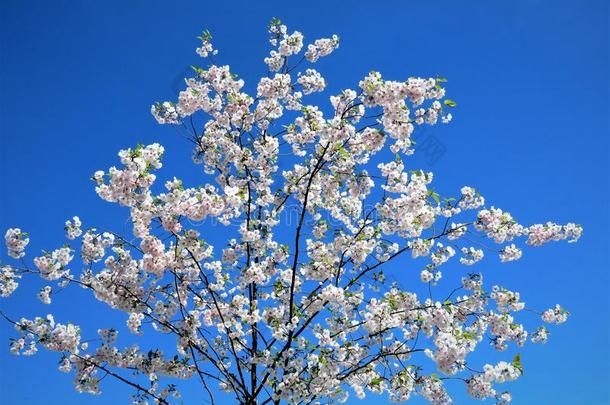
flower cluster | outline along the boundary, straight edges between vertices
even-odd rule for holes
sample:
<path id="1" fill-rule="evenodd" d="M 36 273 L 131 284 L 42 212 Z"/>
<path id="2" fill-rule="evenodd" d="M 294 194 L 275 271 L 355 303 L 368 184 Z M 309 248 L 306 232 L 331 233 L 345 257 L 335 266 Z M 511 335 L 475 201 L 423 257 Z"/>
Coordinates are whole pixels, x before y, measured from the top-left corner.
<path id="1" fill-rule="evenodd" d="M 38 296 L 39 300 L 43 303 L 45 304 L 49 304 L 51 303 L 51 299 L 52 287 L 50 286 L 45 286 L 39 291 Z"/>
<path id="2" fill-rule="evenodd" d="M 502 262 L 507 262 L 516 260 L 520 259 L 522 255 L 522 251 L 513 244 L 512 244 L 505 246 L 500 252 L 500 258 Z"/>
<path id="3" fill-rule="evenodd" d="M 492 384 L 496 382 L 500 383 L 508 381 L 512 381 L 520 377 L 522 373 L 518 362 L 509 363 L 502 361 L 494 366 L 488 364 L 484 366 L 484 372 L 480 374 L 472 376 L 468 382 L 468 391 L 471 396 L 476 399 L 484 399 L 492 397 L 496 397 L 497 401 L 496 404 L 508 404 L 512 399 L 509 393 L 503 393 L 498 395 Z"/>
<path id="4" fill-rule="evenodd" d="M 119 152 L 120 161 L 125 167 L 122 171 L 112 166 L 108 172 L 98 171 L 94 174 L 93 178 L 97 185 L 96 190 L 97 194 L 103 199 L 110 202 L 117 202 L 122 205 L 131 206 L 143 201 L 147 198 L 149 189 L 157 177 L 149 171 L 159 169 L 162 165 L 160 159 L 164 152 L 164 148 L 159 143 L 146 146 L 140 145 L 134 149 L 126 149 Z"/>
<path id="5" fill-rule="evenodd" d="M 25 248 L 29 243 L 29 238 L 27 234 L 23 232 L 18 228 L 11 228 L 6 231 L 5 236 L 5 243 L 8 251 L 8 255 L 13 258 L 19 259 L 25 256 Z"/>
<path id="6" fill-rule="evenodd" d="M 114 244 L 115 238 L 113 234 L 106 232 L 98 234 L 95 229 L 90 229 L 83 235 L 81 247 L 81 256 L 84 263 L 87 264 L 93 262 L 99 262 L 105 255 L 106 249 Z"/>
<path id="7" fill-rule="evenodd" d="M 203 58 L 205 58 L 211 55 L 216 55 L 218 52 L 213 46 L 211 42 L 212 37 L 211 33 L 206 29 L 202 34 L 202 35 L 198 37 L 202 42 L 201 46 L 196 49 L 197 54 Z"/>
<path id="8" fill-rule="evenodd" d="M 472 265 L 483 259 L 484 254 L 482 249 L 476 249 L 473 247 L 468 248 L 464 247 L 461 250 L 464 256 L 460 259 L 460 263 L 467 265 Z"/>
<path id="9" fill-rule="evenodd" d="M 313 69 L 307 69 L 306 72 L 297 79 L 297 83 L 303 86 L 303 94 L 308 95 L 315 92 L 320 92 L 324 90 L 326 86 L 325 80 L 320 74 L 320 73 Z"/>
<path id="10" fill-rule="evenodd" d="M 19 284 L 16 279 L 21 277 L 20 275 L 16 274 L 15 270 L 9 265 L 5 265 L 0 267 L 0 297 L 7 297 L 11 295 L 17 288 Z"/>
<path id="11" fill-rule="evenodd" d="M 41 256 L 34 258 L 34 263 L 40 272 L 41 277 L 47 280 L 56 280 L 67 275 L 70 271 L 65 267 L 73 260 L 73 250 L 68 247 L 63 247 L 50 252 L 48 252 Z"/>
<path id="12" fill-rule="evenodd" d="M 74 216 L 72 220 L 69 220 L 65 222 L 65 229 L 67 236 L 68 239 L 73 240 L 77 238 L 82 235 L 82 231 L 81 228 L 82 224 L 78 216 Z"/>
<path id="13" fill-rule="evenodd" d="M 20 354 L 24 347 L 28 346 L 29 350 L 27 354 L 32 354 L 36 351 L 35 347 L 38 343 L 45 348 L 52 351 L 73 353 L 78 354 L 80 341 L 80 327 L 70 323 L 66 325 L 55 323 L 53 315 L 47 315 L 45 318 L 37 317 L 33 320 L 23 318 L 18 322 L 15 323 L 15 329 L 24 336 L 14 341 L 11 350 L 14 354 Z"/>
<path id="14" fill-rule="evenodd" d="M 543 326 L 541 326 L 533 333 L 531 337 L 531 341 L 534 343 L 545 343 L 548 341 L 549 333 L 547 328 Z"/>
<path id="15" fill-rule="evenodd" d="M 566 322 L 569 314 L 569 312 L 564 309 L 558 304 L 555 307 L 547 310 L 542 314 L 542 320 L 547 323 L 560 324 Z"/>
<path id="16" fill-rule="evenodd" d="M 331 38 L 327 38 L 319 39 L 315 40 L 313 44 L 309 44 L 306 51 L 305 56 L 309 62 L 315 62 L 321 57 L 326 56 L 330 54 L 339 47 L 339 38 L 337 35 L 333 35 Z"/>
<path id="17" fill-rule="evenodd" d="M 550 241 L 556 241 L 568 239 L 570 243 L 575 242 L 582 236 L 582 226 L 573 223 L 569 223 L 562 226 L 548 221 L 546 224 L 537 224 L 529 227 L 527 231 L 528 237 L 527 244 L 534 246 L 539 246 Z"/>

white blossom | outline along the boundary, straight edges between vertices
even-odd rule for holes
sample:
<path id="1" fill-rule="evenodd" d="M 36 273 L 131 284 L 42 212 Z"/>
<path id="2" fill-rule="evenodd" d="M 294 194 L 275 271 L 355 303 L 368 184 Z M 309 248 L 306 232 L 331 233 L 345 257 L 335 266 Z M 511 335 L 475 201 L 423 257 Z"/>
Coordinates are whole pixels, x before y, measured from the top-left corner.
<path id="1" fill-rule="evenodd" d="M 104 306 L 124 316 L 116 329 L 87 330 L 72 323 L 56 323 L 53 315 L 31 319 L 4 317 L 16 327 L 9 350 L 16 355 L 33 355 L 41 348 L 59 353 L 59 371 L 72 373 L 77 392 L 100 394 L 106 376 L 138 380 L 133 403 L 167 403 L 180 397 L 179 386 L 201 380 L 234 396 L 234 402 L 343 403 L 349 398 L 381 393 L 397 403 L 419 396 L 436 405 L 453 404 L 446 379 L 464 380 L 468 393 L 475 399 L 493 398 L 500 405 L 511 402 L 511 393 L 497 391 L 498 384 L 517 379 L 523 372 L 520 357 L 488 365 L 478 352 L 482 341 L 502 352 L 513 346 L 547 342 L 550 331 L 525 319 L 537 312 L 527 307 L 520 293 L 500 286 L 487 286 L 481 273 L 458 274 L 450 259 L 470 266 L 484 259 L 484 250 L 498 253 L 502 263 L 520 259 L 523 248 L 563 240 L 574 243 L 582 236 L 582 227 L 574 223 L 521 225 L 509 212 L 489 205 L 474 187 L 443 191 L 433 173 L 415 168 L 408 157 L 418 151 L 412 136 L 417 127 L 450 123 L 455 102 L 446 98 L 443 77 L 406 77 L 390 80 L 373 70 L 352 87 L 324 96 L 330 105 L 313 105 L 318 93 L 328 86 L 321 72 L 308 66 L 339 48 L 337 35 L 304 45 L 304 35 L 274 18 L 268 28 L 271 50 L 264 60 L 269 72 L 249 85 L 257 87 L 253 95 L 228 65 L 216 65 L 211 33 L 203 31 L 196 52 L 210 63 L 204 68 L 194 67 L 174 101 L 155 102 L 150 111 L 159 124 L 176 125 L 192 144 L 192 163 L 201 167 L 195 176 L 176 177 L 162 171 L 165 148 L 157 143 L 120 149 L 116 165 L 92 174 L 96 194 L 104 201 L 125 209 L 124 229 L 84 228 L 77 215 L 64 223 L 69 243 L 31 259 L 24 254 L 30 238 L 18 228 L 7 229 L 5 240 L 13 264 L 0 266 L 0 297 L 9 297 L 25 277 L 39 276 L 46 282 L 36 295 L 43 304 L 50 304 L 52 296 L 77 307 L 85 293 L 99 301 L 86 325 L 95 324 Z M 557 324 L 567 322 L 568 312 L 558 305 L 539 314 L 538 323 Z M 74 287 L 82 290 L 73 302 L 69 295 Z M 408 288 L 418 278 L 428 285 Z M 119 330 L 130 332 L 124 342 Z M 451 286 L 446 280 L 462 280 Z"/>

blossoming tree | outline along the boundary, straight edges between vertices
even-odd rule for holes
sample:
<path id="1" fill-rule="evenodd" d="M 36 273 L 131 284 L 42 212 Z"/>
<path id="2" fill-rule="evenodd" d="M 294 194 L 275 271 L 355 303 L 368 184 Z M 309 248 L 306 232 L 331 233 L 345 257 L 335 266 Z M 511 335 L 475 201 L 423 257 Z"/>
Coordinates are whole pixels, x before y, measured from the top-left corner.
<path id="1" fill-rule="evenodd" d="M 489 205 L 474 188 L 465 186 L 452 198 L 441 198 L 432 188 L 433 173 L 406 169 L 405 158 L 414 152 L 413 132 L 417 127 L 449 122 L 455 102 L 445 98 L 444 78 L 409 78 L 405 81 L 389 81 L 374 71 L 362 79 L 355 90 L 349 88 L 331 96 L 328 109 L 307 104 L 307 95 L 324 91 L 327 81 L 309 65 L 337 50 L 339 37 L 318 39 L 304 48 L 303 35 L 274 19 L 268 28 L 273 49 L 265 60 L 269 72 L 257 84 L 255 97 L 242 92 L 244 83 L 225 66 L 197 67 L 176 101 L 153 104 L 152 113 L 159 123 L 185 127 L 194 146 L 193 162 L 202 166 L 206 184 L 195 188 L 174 177 L 161 191 L 154 184 L 164 150 L 158 143 L 119 151 L 121 166 L 94 173 L 96 191 L 102 199 L 128 208 L 133 226 L 128 235 L 83 226 L 78 216 L 66 222 L 67 244 L 27 261 L 24 254 L 30 237 L 17 227 L 6 231 L 7 254 L 16 260 L 0 269 L 0 295 L 7 298 L 28 275 L 39 275 L 45 282 L 37 297 L 49 305 L 55 292 L 72 286 L 89 290 L 94 298 L 125 314 L 126 324 L 134 335 L 159 333 L 176 337 L 174 354 L 153 348 L 118 347 L 116 329 L 89 331 L 47 315 L 29 320 L 1 313 L 17 330 L 10 349 L 16 355 L 33 355 L 40 347 L 60 353 L 60 371 L 73 374 L 77 391 L 99 394 L 102 377 L 114 378 L 134 388 L 134 402 L 170 403 L 179 397 L 180 384 L 169 384 L 168 377 L 197 383 L 212 403 L 219 387 L 243 404 L 340 402 L 352 395 L 362 399 L 367 391 L 387 395 L 392 401 L 404 401 L 417 394 L 437 405 L 452 403 L 445 381 L 456 380 L 476 399 L 492 398 L 500 405 L 511 401 L 510 393 L 497 390 L 497 384 L 518 378 L 523 372 L 519 356 L 494 364 L 470 364 L 469 354 L 485 343 L 502 352 L 511 344 L 544 343 L 549 335 L 544 325 L 528 332 L 516 316 L 526 308 L 519 294 L 496 285 L 485 289 L 481 273 L 468 273 L 448 296 L 433 300 L 432 289 L 441 282 L 441 266 L 452 260 L 469 267 L 482 259 L 485 249 L 506 263 L 521 258 L 523 244 L 534 246 L 561 240 L 576 241 L 582 233 L 580 225 L 547 223 L 523 226 L 507 212 Z M 430 295 L 420 296 L 384 278 L 399 256 L 427 258 L 414 282 L 429 286 Z M 545 324 L 566 322 L 568 313 L 558 305 L 538 314 Z M 228 235 L 225 245 L 214 247 L 204 239 L 213 225 Z M 196 53 L 205 59 L 217 54 L 207 30 Z M 286 210 L 296 210 L 296 221 L 287 223 Z M 494 249 L 485 246 L 484 238 L 499 245 Z M 83 266 L 72 263 L 77 255 Z"/>

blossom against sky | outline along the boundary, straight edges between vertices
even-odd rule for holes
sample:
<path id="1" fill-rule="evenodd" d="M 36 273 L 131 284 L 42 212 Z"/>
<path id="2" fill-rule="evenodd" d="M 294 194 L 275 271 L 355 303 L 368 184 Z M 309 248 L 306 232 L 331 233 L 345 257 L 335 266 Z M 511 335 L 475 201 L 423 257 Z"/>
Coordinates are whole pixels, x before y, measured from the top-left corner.
<path id="1" fill-rule="evenodd" d="M 164 163 L 168 174 L 179 171 L 189 148 L 171 128 L 158 126 L 147 110 L 154 100 L 174 98 L 186 72 L 198 57 L 192 51 L 202 27 L 212 30 L 222 59 L 252 88 L 262 73 L 266 22 L 275 14 L 313 39 L 337 32 L 343 40 L 331 63 L 321 62 L 329 89 L 352 87 L 372 68 L 397 79 L 412 75 L 448 77 L 447 87 L 460 106 L 452 123 L 422 136 L 440 142 L 444 152 L 435 161 L 413 157 L 414 168 L 432 169 L 439 174 L 440 187 L 452 191 L 464 183 L 477 185 L 488 200 L 500 202 L 526 223 L 553 218 L 559 222 L 578 221 L 586 231 L 577 247 L 555 246 L 529 252 L 525 258 L 507 267 L 486 263 L 495 280 L 518 287 L 529 303 L 541 306 L 557 301 L 570 309 L 571 317 L 544 348 L 530 347 L 522 355 L 530 361 L 523 379 L 511 389 L 517 403 L 603 403 L 608 396 L 604 383 L 609 375 L 601 359 L 608 359 L 608 275 L 608 166 L 608 61 L 607 8 L 601 3 L 526 2 L 492 6 L 476 3 L 468 7 L 447 2 L 432 6 L 394 2 L 371 11 L 365 2 L 350 5 L 319 3 L 253 5 L 244 1 L 238 14 L 224 5 L 206 6 L 195 2 L 168 9 L 166 3 L 84 5 L 8 2 L 2 6 L 2 91 L 1 148 L 2 230 L 18 224 L 32 233 L 31 250 L 53 245 L 65 220 L 76 213 L 86 221 L 122 227 L 125 214 L 101 202 L 92 190 L 89 174 L 114 162 L 117 149 L 136 144 L 158 142 L 171 146 Z M 32 379 L 39 381 L 50 403 L 77 403 L 80 399 L 63 373 L 48 373 L 53 356 L 45 355 L 23 361 L 8 358 L 8 348 L 0 352 L 1 392 L 11 402 L 26 402 L 39 395 L 29 389 Z M 72 309 L 76 320 L 96 308 L 83 305 Z M 23 310 L 18 300 L 6 304 L 8 310 Z M 26 308 L 33 316 L 46 308 Z M 119 387 L 110 397 L 125 398 Z M 108 397 L 86 399 L 104 404 Z M 125 322 L 108 316 L 107 322 Z"/>

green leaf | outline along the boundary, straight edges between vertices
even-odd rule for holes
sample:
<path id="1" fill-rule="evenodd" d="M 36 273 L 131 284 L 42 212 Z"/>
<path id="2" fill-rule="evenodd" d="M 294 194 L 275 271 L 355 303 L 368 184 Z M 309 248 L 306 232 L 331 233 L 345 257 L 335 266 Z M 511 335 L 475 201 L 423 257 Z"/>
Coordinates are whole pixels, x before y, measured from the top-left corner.
<path id="1" fill-rule="evenodd" d="M 281 25 L 281 21 L 280 19 L 276 17 L 272 17 L 272 18 L 269 24 L 270 27 L 273 26 Z"/>
<path id="2" fill-rule="evenodd" d="M 514 358 L 512 362 L 512 365 L 519 370 L 522 375 L 523 373 L 523 367 L 522 367 L 520 354 L 517 354 Z"/>
<path id="3" fill-rule="evenodd" d="M 428 190 L 428 195 L 433 198 L 436 203 L 439 204 L 440 204 L 440 199 L 439 195 L 435 192 L 431 190 Z"/>
<path id="4" fill-rule="evenodd" d="M 370 386 L 376 386 L 380 385 L 382 381 L 383 381 L 381 377 L 376 377 L 372 379 L 370 383 Z"/>
<path id="5" fill-rule="evenodd" d="M 475 337 L 475 335 L 471 333 L 467 332 L 464 332 L 462 335 L 463 338 L 466 339 L 474 339 Z"/>
<path id="6" fill-rule="evenodd" d="M 339 155 L 342 159 L 346 159 L 349 158 L 350 154 L 342 145 L 338 151 Z"/>
<path id="7" fill-rule="evenodd" d="M 456 107 L 457 105 L 458 104 L 454 101 L 450 99 L 445 99 L 444 102 L 445 105 L 449 107 Z"/>
<path id="8" fill-rule="evenodd" d="M 398 307 L 398 303 L 394 297 L 392 296 L 388 296 L 386 299 L 389 305 L 392 310 L 396 310 Z"/>

